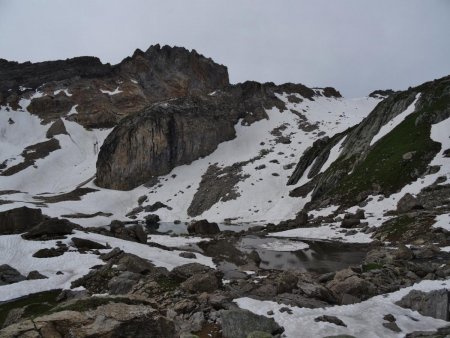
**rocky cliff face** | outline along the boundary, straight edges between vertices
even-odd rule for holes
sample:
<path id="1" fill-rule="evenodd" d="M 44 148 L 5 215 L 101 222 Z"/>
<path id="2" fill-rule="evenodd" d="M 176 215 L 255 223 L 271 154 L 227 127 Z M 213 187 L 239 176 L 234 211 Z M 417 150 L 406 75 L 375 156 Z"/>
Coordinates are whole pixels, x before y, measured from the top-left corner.
<path id="1" fill-rule="evenodd" d="M 102 187 L 125 190 L 133 188 L 148 181 L 153 177 L 169 173 L 174 167 L 189 163 L 214 151 L 219 143 L 235 138 L 234 125 L 242 118 L 245 125 L 267 117 L 265 110 L 274 107 L 284 109 L 284 102 L 277 98 L 276 93 L 299 93 L 312 99 L 316 92 L 302 85 L 286 84 L 277 86 L 272 83 L 261 84 L 256 82 L 247 82 L 242 84 L 225 87 L 208 95 L 194 96 L 156 103 L 138 114 L 122 120 L 105 141 L 100 151 L 97 163 L 96 184 Z M 337 91 L 332 95 L 340 95 Z"/>
<path id="2" fill-rule="evenodd" d="M 213 151 L 219 143 L 234 137 L 234 124 L 239 116 L 229 107 L 215 104 L 209 100 L 198 98 L 189 98 L 155 104 L 141 113 L 123 120 L 106 139 L 104 144 L 101 148 L 97 163 L 97 179 L 96 183 L 100 186 L 116 189 L 129 189 L 146 182 L 153 176 L 166 174 L 177 165 L 189 163 L 201 156 L 205 156 Z M 224 118 L 224 114 L 229 114 L 228 118 Z"/>
<path id="3" fill-rule="evenodd" d="M 156 45 L 151 47 L 145 52 L 138 50 L 131 56 L 116 65 L 102 64 L 98 58 L 90 57 L 81 57 L 60 61 L 53 61 L 37 63 L 19 63 L 0 60 L 0 105 L 7 105 L 14 110 L 27 107 L 20 106 L 29 102 L 21 99 L 30 99 L 28 110 L 48 122 L 64 116 L 87 127 L 113 127 L 122 117 L 138 112 L 152 103 L 166 99 L 210 92 L 228 85 L 228 75 L 226 67 L 215 63 L 210 59 L 198 54 L 195 50 L 189 51 L 183 48 Z"/>

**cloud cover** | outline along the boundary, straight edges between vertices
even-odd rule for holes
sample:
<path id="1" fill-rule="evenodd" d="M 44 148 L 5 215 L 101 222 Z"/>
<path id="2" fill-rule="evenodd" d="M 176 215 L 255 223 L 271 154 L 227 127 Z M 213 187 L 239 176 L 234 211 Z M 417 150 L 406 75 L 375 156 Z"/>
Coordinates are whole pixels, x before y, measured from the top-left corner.
<path id="1" fill-rule="evenodd" d="M 117 0 L 0 0 L 0 58 L 19 61 L 39 61 L 61 59 L 84 55 L 98 56 L 104 62 L 117 63 L 138 48 L 145 50 L 155 43 L 183 46 L 197 51 L 228 67 L 231 82 L 241 82 L 247 80 L 282 82 L 299 82 L 311 86 L 334 86 L 346 96 L 353 97 L 367 95 L 371 90 L 388 88 L 401 89 L 450 74 L 450 0 L 374 0 L 316 0 L 312 1 L 298 0 L 271 1 L 267 0 L 172 0 L 168 1 L 138 0 L 121 1 Z"/>

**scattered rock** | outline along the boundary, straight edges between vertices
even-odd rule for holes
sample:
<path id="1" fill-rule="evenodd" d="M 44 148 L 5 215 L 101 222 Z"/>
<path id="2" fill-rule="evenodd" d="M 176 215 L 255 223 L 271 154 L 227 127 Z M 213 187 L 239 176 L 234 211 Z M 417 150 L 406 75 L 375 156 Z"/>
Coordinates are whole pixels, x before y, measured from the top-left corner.
<path id="1" fill-rule="evenodd" d="M 67 248 L 44 248 L 39 250 L 33 254 L 33 257 L 38 258 L 46 258 L 57 257 L 63 255 L 67 250 Z"/>
<path id="2" fill-rule="evenodd" d="M 158 201 L 153 204 L 145 207 L 144 210 L 147 212 L 154 212 L 162 208 L 167 208 L 165 209 L 171 210 L 172 208 L 161 202 Z"/>
<path id="3" fill-rule="evenodd" d="M 175 279 L 180 281 L 184 281 L 188 279 L 188 278 L 197 274 L 201 274 L 206 273 L 213 270 L 209 267 L 198 263 L 189 263 L 179 266 L 176 267 L 170 272 L 170 276 Z"/>
<path id="4" fill-rule="evenodd" d="M 10 266 L 6 264 L 2 264 L 4 265 L 0 265 L 0 285 L 12 284 L 26 280 L 26 279 L 27 278 L 20 274 L 20 272 Z"/>
<path id="5" fill-rule="evenodd" d="M 148 197 L 145 195 L 143 195 L 139 197 L 138 200 L 138 204 L 141 205 L 148 200 Z"/>
<path id="6" fill-rule="evenodd" d="M 49 278 L 48 277 L 43 275 L 37 271 L 35 270 L 30 272 L 29 273 L 26 278 L 28 280 L 45 279 Z"/>
<path id="7" fill-rule="evenodd" d="M 147 226 L 153 226 L 158 225 L 160 221 L 160 217 L 158 215 L 154 214 L 150 214 L 146 216 L 145 217 L 145 222 Z"/>
<path id="8" fill-rule="evenodd" d="M 178 255 L 181 257 L 189 259 L 195 259 L 196 257 L 196 255 L 194 253 L 190 252 L 182 252 Z"/>
<path id="9" fill-rule="evenodd" d="M 0 235 L 17 234 L 22 233 L 30 229 L 38 224 L 43 221 L 43 217 L 42 213 L 40 209 L 34 209 L 26 207 L 21 207 L 1 212 L 0 213 Z"/>
<path id="10" fill-rule="evenodd" d="M 414 155 L 416 152 L 417 151 L 412 151 L 410 152 L 404 153 L 402 156 L 403 160 L 407 161 L 412 159 Z"/>
<path id="11" fill-rule="evenodd" d="M 189 292 L 194 293 L 208 292 L 209 293 L 213 292 L 219 288 L 221 284 L 220 280 L 217 276 L 217 272 L 211 271 L 206 273 L 200 274 L 196 274 L 190 277 L 180 285 L 181 288 Z"/>
<path id="12" fill-rule="evenodd" d="M 360 219 L 343 219 L 341 223 L 341 227 L 347 229 L 356 227 L 360 225 Z"/>
<path id="13" fill-rule="evenodd" d="M 145 244 L 147 243 L 147 235 L 142 226 L 138 224 L 130 226 L 125 226 L 125 224 L 119 221 L 115 220 L 110 223 L 110 230 L 114 237 L 137 242 Z M 159 216 L 155 215 L 158 219 L 159 222 Z"/>
<path id="14" fill-rule="evenodd" d="M 254 331 L 259 331 L 269 333 L 273 335 L 281 333 L 285 330 L 277 324 L 273 319 L 258 315 L 246 310 L 237 309 L 235 310 L 221 310 L 220 313 L 222 325 L 223 336 L 229 338 L 245 338 Z"/>
<path id="15" fill-rule="evenodd" d="M 405 213 L 413 210 L 422 209 L 423 207 L 416 198 L 409 193 L 407 193 L 398 201 L 397 206 L 397 211 L 400 213 Z"/>
<path id="16" fill-rule="evenodd" d="M 398 332 L 396 333 L 402 332 L 402 331 L 395 322 L 388 322 L 381 324 L 386 328 L 394 332 Z"/>
<path id="17" fill-rule="evenodd" d="M 149 273 L 150 271 L 154 270 L 155 266 L 150 262 L 140 257 L 133 254 L 125 253 L 118 261 L 117 265 L 117 269 L 123 271 L 127 271 L 136 273 L 141 274 Z"/>
<path id="18" fill-rule="evenodd" d="M 62 134 L 68 135 L 68 133 L 65 127 L 63 120 L 60 118 L 55 121 L 46 132 L 46 137 L 50 139 L 58 135 L 64 135 Z"/>
<path id="19" fill-rule="evenodd" d="M 29 231 L 22 235 L 23 238 L 29 240 L 46 240 L 63 238 L 67 235 L 72 234 L 73 230 L 78 227 L 69 221 L 64 219 L 59 219 L 53 218 L 48 220 L 45 220 L 32 228 Z"/>
<path id="20" fill-rule="evenodd" d="M 217 223 L 211 223 L 206 220 L 200 220 L 190 224 L 186 230 L 190 233 L 189 234 L 210 235 L 214 235 L 220 233 L 220 230 Z"/>
<path id="21" fill-rule="evenodd" d="M 415 290 L 411 291 L 399 301 L 396 304 L 402 307 L 411 309 L 417 311 L 422 315 L 444 320 L 449 321 L 449 292 L 445 289 L 440 290 L 434 290 L 426 293 L 421 291 Z"/>
<path id="22" fill-rule="evenodd" d="M 122 254 L 123 252 L 120 248 L 116 247 L 109 252 L 104 254 L 102 254 L 101 253 L 100 258 L 105 261 L 109 261 L 109 260 L 114 258 Z"/>
<path id="23" fill-rule="evenodd" d="M 313 320 L 316 322 L 328 322 L 336 325 L 339 326 L 347 327 L 347 325 L 340 319 L 335 316 L 323 315 L 318 317 L 317 317 Z"/>
<path id="24" fill-rule="evenodd" d="M 90 250 L 105 249 L 109 248 L 104 245 L 91 240 L 74 237 L 72 237 L 72 241 L 75 247 L 80 250 Z"/>
<path id="25" fill-rule="evenodd" d="M 391 314 L 386 314 L 383 318 L 383 320 L 390 322 L 395 322 L 396 320 L 396 318 Z"/>

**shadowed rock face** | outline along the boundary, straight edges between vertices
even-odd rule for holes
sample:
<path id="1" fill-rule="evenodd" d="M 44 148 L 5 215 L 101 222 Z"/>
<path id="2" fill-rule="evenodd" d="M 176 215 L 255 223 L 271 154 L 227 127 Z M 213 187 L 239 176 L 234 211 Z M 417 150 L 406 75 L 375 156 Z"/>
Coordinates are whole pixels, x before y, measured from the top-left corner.
<path id="1" fill-rule="evenodd" d="M 210 154 L 217 146 L 221 142 L 232 139 L 235 135 L 234 125 L 237 121 L 239 115 L 224 106 L 219 106 L 200 98 L 191 98 L 156 104 L 141 113 L 123 120 L 106 139 L 100 151 L 97 163 L 97 179 L 96 184 L 103 187 L 126 190 L 147 182 L 151 177 L 167 174 L 177 165 L 189 163 L 198 158 Z M 228 118 L 223 118 L 226 113 L 230 113 Z"/>

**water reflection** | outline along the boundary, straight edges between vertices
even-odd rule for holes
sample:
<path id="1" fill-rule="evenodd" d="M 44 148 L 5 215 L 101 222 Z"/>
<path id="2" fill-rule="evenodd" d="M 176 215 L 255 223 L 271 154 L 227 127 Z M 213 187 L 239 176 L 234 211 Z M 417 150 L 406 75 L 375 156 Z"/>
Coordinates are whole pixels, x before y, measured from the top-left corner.
<path id="1" fill-rule="evenodd" d="M 325 241 L 321 241 L 304 239 L 300 242 L 306 243 L 310 246 L 306 249 L 291 251 L 274 251 L 277 249 L 267 249 L 268 244 L 274 241 L 284 241 L 291 242 L 284 245 L 295 245 L 295 240 L 267 237 L 247 236 L 242 238 L 238 244 L 239 248 L 246 252 L 253 250 L 257 251 L 261 259 L 260 268 L 267 269 L 285 270 L 312 271 L 323 273 L 343 269 L 349 266 L 361 264 L 369 247 L 365 244 L 353 244 Z"/>

